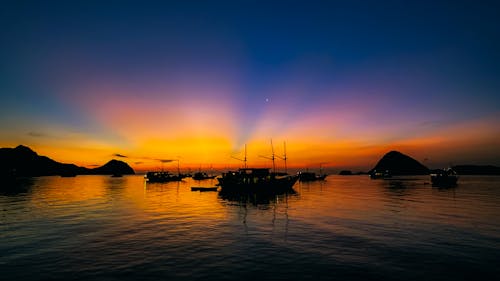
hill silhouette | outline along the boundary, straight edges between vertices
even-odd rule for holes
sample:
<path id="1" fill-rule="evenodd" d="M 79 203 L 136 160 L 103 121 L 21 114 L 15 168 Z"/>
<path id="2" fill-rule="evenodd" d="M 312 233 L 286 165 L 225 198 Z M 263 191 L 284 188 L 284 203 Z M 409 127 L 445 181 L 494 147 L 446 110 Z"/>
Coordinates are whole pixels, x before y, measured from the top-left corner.
<path id="1" fill-rule="evenodd" d="M 119 174 L 134 174 L 133 169 L 126 163 L 121 161 L 113 160 L 98 168 L 90 169 L 72 164 L 61 163 L 44 156 L 39 155 L 28 147 L 21 145 L 14 148 L 0 148 L 0 174 L 2 175 L 31 176 L 71 175 L 76 175 Z"/>
<path id="2" fill-rule="evenodd" d="M 388 170 L 391 175 L 422 175 L 429 174 L 429 169 L 416 160 L 408 156 L 397 151 L 390 151 L 381 158 L 376 165 L 370 172 L 371 173 L 376 170 L 379 171 L 384 171 Z"/>
<path id="3" fill-rule="evenodd" d="M 498 167 L 490 165 L 458 165 L 451 167 L 460 175 L 500 175 L 500 167 Z"/>
<path id="4" fill-rule="evenodd" d="M 102 166 L 91 170 L 93 174 L 102 174 L 106 175 L 111 174 L 134 174 L 134 172 L 132 168 L 126 163 L 122 161 L 114 160 L 109 161 L 109 162 Z"/>

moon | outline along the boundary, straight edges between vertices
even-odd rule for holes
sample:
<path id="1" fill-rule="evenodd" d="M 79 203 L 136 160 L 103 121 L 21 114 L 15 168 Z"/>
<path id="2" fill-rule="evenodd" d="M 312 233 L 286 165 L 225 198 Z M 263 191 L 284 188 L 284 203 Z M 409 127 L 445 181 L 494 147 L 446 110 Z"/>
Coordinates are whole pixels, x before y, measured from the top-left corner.
<path id="1" fill-rule="evenodd" d="M 269 98 L 267 98 L 266 97 L 265 102 L 269 102 Z"/>

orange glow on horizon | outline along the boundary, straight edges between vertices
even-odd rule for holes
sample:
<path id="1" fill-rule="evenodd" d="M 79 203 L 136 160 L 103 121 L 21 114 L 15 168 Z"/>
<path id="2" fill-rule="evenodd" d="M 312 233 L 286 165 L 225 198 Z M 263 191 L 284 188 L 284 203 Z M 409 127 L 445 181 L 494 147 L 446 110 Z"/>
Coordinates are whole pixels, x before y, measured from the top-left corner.
<path id="1" fill-rule="evenodd" d="M 244 146 L 234 148 L 234 140 L 228 137 L 220 136 L 204 137 L 196 135 L 176 138 L 137 138 L 137 142 L 133 145 L 115 146 L 111 143 L 99 142 L 84 136 L 77 137 L 75 142 L 50 140 L 33 143 L 22 143 L 29 146 L 37 153 L 63 163 L 72 163 L 90 168 L 102 165 L 113 158 L 126 162 L 138 172 L 162 169 L 176 171 L 178 159 L 182 170 L 212 169 L 217 170 L 231 169 L 244 166 L 242 162 L 235 159 L 244 157 Z M 285 139 L 273 138 L 274 152 L 278 169 L 284 169 L 284 162 L 278 158 L 284 155 L 283 143 L 285 140 L 288 160 L 287 166 L 292 169 L 310 168 L 317 169 L 321 163 L 324 168 L 337 170 L 346 169 L 367 170 L 373 167 L 383 154 L 391 150 L 398 150 L 431 167 L 450 161 L 457 161 L 453 157 L 457 147 L 465 150 L 472 144 L 487 149 L 499 144 L 495 138 L 487 138 L 491 133 L 491 127 L 487 126 L 480 127 L 474 122 L 467 125 L 475 129 L 474 134 L 459 136 L 465 125 L 451 127 L 438 133 L 430 133 L 426 136 L 396 140 L 392 142 L 376 141 L 364 141 L 360 139 L 336 139 L 318 138 L 314 139 L 302 138 Z M 264 157 L 271 157 L 271 138 L 250 139 L 247 143 L 247 157 L 249 166 L 272 167 L 272 162 Z M 3 143 L 3 147 L 15 147 L 19 143 Z M 161 164 L 160 159 L 174 160 L 170 163 Z M 116 153 L 127 157 L 116 157 Z"/>
<path id="2" fill-rule="evenodd" d="M 83 132 L 68 128 L 55 127 L 45 124 L 40 131 L 47 133 L 34 137 L 22 132 L 16 132 L 16 137 L 6 136 L 9 141 L 0 142 L 1 147 L 14 147 L 20 144 L 27 145 L 39 154 L 63 163 L 71 163 L 90 168 L 102 165 L 113 158 L 124 161 L 138 172 L 161 169 L 177 170 L 177 164 L 162 163 L 160 159 L 179 161 L 181 169 L 197 170 L 200 166 L 206 170 L 210 167 L 217 170 L 240 167 L 244 164 L 232 157 L 243 158 L 245 143 L 248 149 L 248 166 L 272 167 L 271 161 L 265 158 L 272 155 L 270 140 L 273 140 L 275 156 L 283 157 L 284 152 L 283 143 L 287 146 L 288 167 L 298 169 L 323 167 L 335 170 L 348 169 L 365 171 L 372 168 L 387 151 L 396 150 L 409 155 L 433 168 L 448 163 L 461 163 L 487 157 L 500 146 L 500 142 L 496 136 L 500 135 L 500 127 L 496 116 L 421 129 L 413 124 L 382 124 L 378 126 L 368 125 L 349 108 L 341 108 L 333 112 L 327 105 L 319 105 L 316 112 L 297 112 L 291 109 L 299 102 L 295 100 L 285 101 L 276 106 L 268 105 L 249 128 L 241 127 L 242 123 L 235 104 L 228 93 L 220 94 L 220 99 L 209 99 L 201 97 L 197 100 L 184 99 L 181 93 L 172 101 L 176 104 L 165 103 L 161 98 L 145 100 L 129 95 L 117 100 L 112 98 L 102 99 L 96 94 L 79 104 L 98 124 L 96 132 Z M 284 166 L 283 161 L 276 157 L 276 166 L 281 170 Z M 358 109 L 368 106 L 360 104 Z M 66 101 L 76 103 L 81 101 Z"/>

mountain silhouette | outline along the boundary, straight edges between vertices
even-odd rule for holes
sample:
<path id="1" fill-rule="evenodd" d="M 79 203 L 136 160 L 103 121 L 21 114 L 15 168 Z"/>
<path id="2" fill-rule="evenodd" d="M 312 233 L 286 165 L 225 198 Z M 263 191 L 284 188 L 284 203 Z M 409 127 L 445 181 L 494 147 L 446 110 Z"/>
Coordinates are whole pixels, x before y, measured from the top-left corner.
<path id="1" fill-rule="evenodd" d="M 66 164 L 55 161 L 45 156 L 41 156 L 39 155 L 28 147 L 21 145 L 14 148 L 0 148 L 0 175 L 32 176 L 70 175 L 111 174 L 134 174 L 133 170 L 127 163 L 120 161 L 112 160 L 100 167 L 92 169 L 77 166 L 73 164 Z"/>
<path id="2" fill-rule="evenodd" d="M 397 151 L 390 151 L 381 158 L 376 165 L 370 172 L 371 173 L 376 170 L 379 171 L 388 171 L 392 175 L 420 175 L 429 174 L 429 169 L 420 163 L 416 160 L 408 156 Z"/>
<path id="3" fill-rule="evenodd" d="M 102 166 L 91 170 L 93 174 L 109 175 L 110 174 L 123 174 L 121 175 L 128 174 L 134 174 L 134 170 L 126 163 L 122 161 L 114 160 L 109 161 L 109 162 Z"/>

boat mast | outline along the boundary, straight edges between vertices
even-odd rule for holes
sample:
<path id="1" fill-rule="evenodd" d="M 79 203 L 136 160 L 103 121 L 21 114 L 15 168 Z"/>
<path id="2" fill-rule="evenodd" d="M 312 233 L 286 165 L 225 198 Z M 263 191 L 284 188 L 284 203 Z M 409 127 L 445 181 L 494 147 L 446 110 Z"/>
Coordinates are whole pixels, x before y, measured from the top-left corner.
<path id="1" fill-rule="evenodd" d="M 235 159 L 237 160 L 245 162 L 244 163 L 244 167 L 246 170 L 247 166 L 247 146 L 245 143 L 245 148 L 244 152 L 245 150 L 244 158 L 242 159 L 232 156 L 230 157 Z"/>
<path id="2" fill-rule="evenodd" d="M 260 155 L 260 157 L 272 160 L 273 166 L 273 173 L 275 173 L 276 172 L 275 161 L 274 146 L 273 148 L 272 138 L 271 140 L 271 147 L 272 153 L 271 157 L 265 156 Z"/>
<path id="3" fill-rule="evenodd" d="M 323 162 L 321 163 L 320 164 L 319 169 L 319 173 L 320 175 L 324 175 L 322 165 L 330 163 L 328 162 Z"/>
<path id="4" fill-rule="evenodd" d="M 283 158 L 285 166 L 285 173 L 287 173 L 287 162 L 286 147 L 286 143 L 284 140 L 284 156 Z"/>
<path id="5" fill-rule="evenodd" d="M 271 157 L 273 165 L 273 172 L 276 173 L 275 161 L 274 146 L 273 148 L 272 138 L 271 141 L 271 147 L 272 153 Z"/>
<path id="6" fill-rule="evenodd" d="M 286 143 L 284 140 L 284 152 L 283 157 L 277 156 L 275 156 L 283 160 L 284 160 L 284 165 L 285 173 L 287 173 L 287 162 L 286 147 Z"/>

